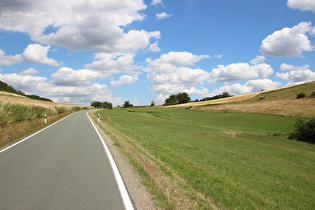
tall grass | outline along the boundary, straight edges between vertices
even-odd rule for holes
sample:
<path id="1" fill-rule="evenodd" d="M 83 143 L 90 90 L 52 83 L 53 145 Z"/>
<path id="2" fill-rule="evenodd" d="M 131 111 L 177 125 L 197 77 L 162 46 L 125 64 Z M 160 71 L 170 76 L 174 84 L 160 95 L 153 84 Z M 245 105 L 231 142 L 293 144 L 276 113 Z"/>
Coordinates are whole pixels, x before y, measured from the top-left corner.
<path id="1" fill-rule="evenodd" d="M 44 117 L 44 115 L 50 116 L 56 114 L 56 111 L 49 108 L 47 108 L 39 106 L 33 106 L 35 105 L 30 106 L 26 106 L 19 104 L 10 104 L 8 103 L 4 105 L 0 104 L 0 125 L 3 125 L 8 123 L 12 123 L 29 120 L 29 121 L 38 118 Z"/>
<path id="2" fill-rule="evenodd" d="M 288 134 L 293 131 L 296 118 L 257 114 L 231 113 L 216 113 L 169 108 L 147 107 L 143 108 L 104 110 L 96 112 L 102 114 L 102 123 L 110 128 L 106 132 L 113 130 L 110 134 L 115 140 L 117 145 L 122 145 L 123 150 L 136 165 L 139 171 L 144 171 L 146 182 L 151 183 L 150 188 L 156 197 L 163 208 L 206 208 L 214 208 L 213 203 L 217 208 L 240 209 L 313 209 L 315 202 L 315 166 L 315 145 L 286 139 Z M 123 138 L 118 138 L 114 133 L 119 134 Z"/>

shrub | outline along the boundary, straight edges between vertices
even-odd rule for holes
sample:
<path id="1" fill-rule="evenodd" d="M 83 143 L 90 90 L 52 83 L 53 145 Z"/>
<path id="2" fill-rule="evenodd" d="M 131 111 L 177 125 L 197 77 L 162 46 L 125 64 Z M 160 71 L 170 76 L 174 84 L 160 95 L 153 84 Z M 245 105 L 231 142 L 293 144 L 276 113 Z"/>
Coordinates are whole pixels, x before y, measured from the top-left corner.
<path id="1" fill-rule="evenodd" d="M 300 93 L 297 95 L 297 99 L 304 98 L 306 97 L 306 94 L 304 93 Z"/>
<path id="2" fill-rule="evenodd" d="M 289 137 L 290 139 L 294 139 L 294 138 L 298 140 L 313 143 L 315 143 L 315 118 L 312 118 L 308 120 L 300 119 L 298 119 L 295 124 L 295 128 L 294 133 L 291 133 Z"/>
<path id="3" fill-rule="evenodd" d="M 315 98 L 315 92 L 312 92 L 311 96 L 309 97 L 314 98 Z"/>

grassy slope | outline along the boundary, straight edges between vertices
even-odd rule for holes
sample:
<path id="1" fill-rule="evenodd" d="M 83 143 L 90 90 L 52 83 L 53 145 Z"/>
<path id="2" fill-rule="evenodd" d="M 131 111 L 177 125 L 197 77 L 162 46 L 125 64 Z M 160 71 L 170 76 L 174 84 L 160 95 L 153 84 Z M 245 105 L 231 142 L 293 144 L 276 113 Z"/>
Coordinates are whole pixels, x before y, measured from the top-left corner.
<path id="1" fill-rule="evenodd" d="M 281 208 L 286 209 L 291 208 L 308 209 L 314 205 L 315 194 L 314 190 L 315 182 L 314 156 L 315 149 L 314 145 L 290 140 L 278 134 L 286 135 L 292 131 L 295 118 L 256 114 L 226 113 L 213 113 L 171 108 L 167 109 L 153 108 L 135 108 L 129 109 L 104 110 L 99 112 L 107 118 L 103 121 L 125 136 L 116 143 L 124 144 L 124 148 L 129 147 L 124 142 L 128 137 L 132 139 L 128 144 L 135 149 L 127 154 L 137 162 L 137 153 L 145 153 L 144 158 L 156 158 L 155 165 L 161 165 L 159 174 L 154 167 L 146 165 L 145 169 L 149 176 L 156 184 L 155 188 L 159 188 L 165 196 L 161 206 L 167 208 L 184 208 L 188 206 L 195 208 L 209 207 L 213 204 L 227 208 Z M 169 186 L 177 186 L 176 190 L 167 187 L 162 178 L 158 181 L 157 177 L 168 177 Z"/>
<path id="2" fill-rule="evenodd" d="M 106 110 L 94 113 L 103 115 L 103 126 L 107 127 L 106 131 L 122 149 L 143 176 L 144 181 L 156 198 L 159 205 L 163 208 L 229 208 L 290 209 L 294 208 L 303 209 L 312 209 L 315 204 L 315 166 L 315 145 L 287 139 L 287 135 L 292 132 L 296 118 L 262 114 L 236 113 L 228 113 L 208 112 L 184 109 L 152 107 L 140 107 L 140 108 Z M 304 92 L 309 96 L 314 90 L 305 84 L 303 92 L 300 87 L 269 92 L 264 103 L 272 101 L 287 100 L 294 101 L 297 93 Z M 257 96 L 241 104 L 253 104 L 257 102 Z M 302 99 L 303 102 L 314 99 Z"/>

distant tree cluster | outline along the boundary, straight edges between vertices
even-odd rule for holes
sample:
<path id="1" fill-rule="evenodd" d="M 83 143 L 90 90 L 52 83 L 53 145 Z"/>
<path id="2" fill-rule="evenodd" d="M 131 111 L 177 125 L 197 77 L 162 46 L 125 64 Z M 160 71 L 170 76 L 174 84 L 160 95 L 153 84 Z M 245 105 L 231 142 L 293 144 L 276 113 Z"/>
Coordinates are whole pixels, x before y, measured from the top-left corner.
<path id="1" fill-rule="evenodd" d="M 108 102 L 93 101 L 91 104 L 91 106 L 95 107 L 93 108 L 98 108 L 111 109 L 113 108 L 112 103 Z"/>
<path id="2" fill-rule="evenodd" d="M 231 95 L 227 92 L 223 92 L 223 94 L 212 96 L 214 97 L 207 97 L 202 99 L 201 101 L 205 101 L 218 99 L 223 98 L 231 97 L 234 95 Z"/>
<path id="3" fill-rule="evenodd" d="M 51 99 L 46 98 L 35 95 L 28 95 L 23 92 L 19 90 L 17 90 L 11 86 L 4 82 L 3 83 L 0 79 L 0 91 L 3 91 L 12 93 L 25 96 L 26 97 L 37 100 L 53 102 Z"/>
<path id="4" fill-rule="evenodd" d="M 170 97 L 166 99 L 164 104 L 163 106 L 173 105 L 187 103 L 191 101 L 190 97 L 189 96 L 186 92 L 182 92 L 184 93 L 178 93 L 177 95 L 173 95 L 169 96 Z"/>
<path id="5" fill-rule="evenodd" d="M 133 105 L 129 102 L 131 101 L 125 101 L 123 105 L 123 108 L 133 107 Z"/>

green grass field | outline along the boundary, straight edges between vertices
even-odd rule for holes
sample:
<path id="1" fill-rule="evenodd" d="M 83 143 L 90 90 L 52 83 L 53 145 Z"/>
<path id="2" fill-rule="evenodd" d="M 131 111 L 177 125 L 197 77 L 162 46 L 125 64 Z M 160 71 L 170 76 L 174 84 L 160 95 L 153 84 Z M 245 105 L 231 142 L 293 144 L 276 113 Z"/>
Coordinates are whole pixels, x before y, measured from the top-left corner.
<path id="1" fill-rule="evenodd" d="M 103 123 L 118 132 L 124 138 L 116 138 L 109 131 L 110 129 L 105 130 L 113 139 L 117 145 L 130 145 L 131 150 L 122 147 L 125 153 L 142 174 L 151 192 L 157 200 L 158 205 L 164 208 L 185 208 L 206 209 L 215 207 L 233 209 L 237 208 L 262 209 L 313 209 L 315 205 L 315 145 L 287 139 L 288 134 L 293 131 L 296 118 L 257 114 L 231 113 L 216 113 L 173 108 L 147 107 L 136 107 L 125 109 L 103 110 L 95 112 L 94 115 L 101 114 Z M 160 171 L 154 170 L 150 167 L 141 165 L 142 158 L 136 158 L 140 155 L 149 159 L 157 165 Z M 173 188 L 169 190 L 167 185 L 160 184 L 158 180 L 158 176 L 165 177 Z"/>

